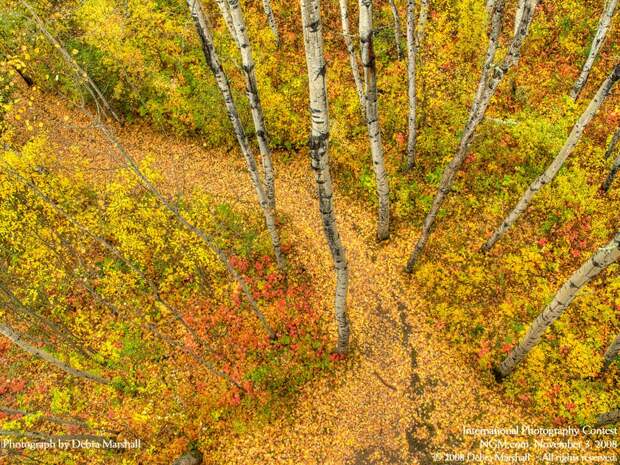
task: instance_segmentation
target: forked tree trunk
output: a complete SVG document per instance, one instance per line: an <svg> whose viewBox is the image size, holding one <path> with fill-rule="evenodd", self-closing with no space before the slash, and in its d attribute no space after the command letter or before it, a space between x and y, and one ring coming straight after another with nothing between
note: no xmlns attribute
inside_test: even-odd
<svg viewBox="0 0 620 465"><path fill-rule="evenodd" d="M350 25L348 13L348 0L339 0L342 32L349 57L350 64L354 81L357 94L360 101L360 107L364 113L365 111L365 100L362 80L360 76L358 62L355 49L350 30Z"/></svg>
<svg viewBox="0 0 620 465"><path fill-rule="evenodd" d="M266 196L273 215L276 203L275 196L275 179L271 152L268 143L268 139L264 121L264 116L258 90L257 81L251 47L248 37L245 21L239 0L227 0L242 59L242 70L245 78L246 90L250 104L251 112L262 162L264 177L264 187Z"/></svg>
<svg viewBox="0 0 620 465"><path fill-rule="evenodd" d="M417 48L421 48L424 40L429 11L429 0L420 0L420 8L418 20L416 38L416 42Z"/></svg>
<svg viewBox="0 0 620 465"><path fill-rule="evenodd" d="M273 10L271 4L271 0L263 0L263 5L264 11L267 17L269 26L274 36L276 47L280 47L280 38L277 24Z"/></svg>
<svg viewBox="0 0 620 465"><path fill-rule="evenodd" d="M602 271L620 258L620 233L617 233L613 240L605 246L601 248L571 276L556 294L553 300L533 322L528 332L515 348L511 351L502 363L494 369L496 377L499 381L511 374L517 366L539 342L548 327L562 315L581 289Z"/></svg>
<svg viewBox="0 0 620 465"><path fill-rule="evenodd" d="M399 60L402 58L401 43L401 22L399 13L394 1L395 0L388 0L392 13L393 17L394 27L394 34L397 56Z"/></svg>
<svg viewBox="0 0 620 465"><path fill-rule="evenodd" d="M620 78L620 64L618 64L602 84L594 97L573 128L563 147L544 173L537 178L527 189L514 208L482 247L483 252L489 251L494 245L526 210L531 201L538 191L553 180L568 157L572 153L582 134L586 126L597 112L614 85Z"/></svg>
<svg viewBox="0 0 620 465"><path fill-rule="evenodd" d="M373 45L372 0L359 0L359 24L360 44L365 82L366 114L369 138L379 206L378 215L377 236L378 240L384 240L389 238L390 207L389 202L389 190L388 179L385 167L381 133L378 112L376 73L376 64Z"/></svg>
<svg viewBox="0 0 620 465"><path fill-rule="evenodd" d="M96 382L100 384L110 384L111 380L77 369L61 361L47 352L29 344L25 341L23 339L21 335L10 327L4 324L0 324L0 334L6 337L23 350L53 365L71 375L81 378Z"/></svg>
<svg viewBox="0 0 620 465"><path fill-rule="evenodd" d="M311 163L315 176L318 190L319 204L325 236L331 253L336 272L335 315L338 328L338 341L336 351L340 353L346 353L349 345L350 326L347 313L348 268L345 251L338 232L334 210L332 185L329 162L329 123L326 78L326 65L323 52L323 42L320 5L320 0L300 0L309 88L311 123L311 134L309 144Z"/></svg>
<svg viewBox="0 0 620 465"><path fill-rule="evenodd" d="M620 422L620 409L617 409L598 416L594 427L599 428L607 425L614 424Z"/></svg>
<svg viewBox="0 0 620 465"><path fill-rule="evenodd" d="M196 29L201 39L203 52L208 65L214 75L218 87L223 97L229 118L233 127L234 133L246 162L249 174L257 195L259 203L264 215L267 228L270 234L276 260L280 268L284 268L285 264L281 248L279 234L277 229L274 215L260 178L256 162L240 119L234 102L229 82L216 52L210 27L199 0L187 0Z"/></svg>
<svg viewBox="0 0 620 465"><path fill-rule="evenodd" d="M595 60L604 42L611 23L612 18L618 2L618 0L606 0L606 4L598 25L598 27L591 46L590 51L579 76L575 83L570 95L573 100L577 99L586 83Z"/></svg>
<svg viewBox="0 0 620 465"><path fill-rule="evenodd" d="M618 335L615 340L611 343L606 352L604 356L603 371L607 371L611 365L617 357L620 352L620 335Z"/></svg>
<svg viewBox="0 0 620 465"><path fill-rule="evenodd" d="M407 168L409 171L414 165L415 161L416 139L416 108L417 104L416 93L416 35L415 0L407 0L407 49L408 71L408 101L409 105L408 120Z"/></svg>
<svg viewBox="0 0 620 465"><path fill-rule="evenodd" d="M408 260L405 270L411 274L417 261L427 242L436 217L453 183L454 179L466 156L477 126L483 119L490 101L502 79L512 66L518 62L522 45L529 29L538 0L533 0L525 5L518 32L513 39L506 55L501 64L495 66L494 61L500 35L504 13L505 0L495 0L491 24L491 33L482 73L469 117L461 138L457 152L443 173L438 190L423 225L422 232Z"/></svg>

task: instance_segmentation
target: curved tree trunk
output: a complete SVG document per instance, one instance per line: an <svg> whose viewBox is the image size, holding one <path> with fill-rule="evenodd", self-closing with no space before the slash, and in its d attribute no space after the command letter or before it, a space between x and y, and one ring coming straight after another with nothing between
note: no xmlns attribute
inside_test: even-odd
<svg viewBox="0 0 620 465"><path fill-rule="evenodd" d="M263 167L265 192L270 208L275 211L276 200L275 199L275 180L271 152L269 148L267 133L264 122L264 116L258 90L254 61L243 14L239 0L228 0L228 2L242 60L242 70L245 78L246 90L250 104L251 111Z"/></svg>
<svg viewBox="0 0 620 465"><path fill-rule="evenodd" d="M203 52L208 65L214 75L218 87L224 99L228 115L232 125L237 140L247 164L249 174L260 204L271 239L276 260L280 268L284 268L284 257L281 251L280 240L273 212L259 176L256 161L251 149L236 108L228 79L216 53L210 28L199 0L187 0L197 31L201 39Z"/></svg>
<svg viewBox="0 0 620 465"><path fill-rule="evenodd" d="M607 245L601 248L569 278L556 294L552 301L534 321L526 335L495 370L496 378L500 381L512 373L516 367L538 343L549 326L560 317L583 287L608 266L620 259L620 231Z"/></svg>
<svg viewBox="0 0 620 465"><path fill-rule="evenodd" d="M392 13L393 17L394 27L394 33L397 56L399 60L402 58L401 43L401 22L399 13L394 1L395 0L388 0Z"/></svg>
<svg viewBox="0 0 620 465"><path fill-rule="evenodd" d="M537 178L528 188L523 195L514 208L482 247L483 252L489 251L494 245L524 212L533 198L540 189L553 180L568 157L572 153L582 134L585 128L592 118L597 112L614 85L620 78L620 64L618 64L602 84L597 93L579 119L573 128L563 147L544 173Z"/></svg>
<svg viewBox="0 0 620 465"><path fill-rule="evenodd" d="M350 31L348 12L348 0L339 0L341 20L341 24L343 36L349 57L353 77L356 89L360 102L360 107L364 113L365 111L365 102L363 84L360 76L358 63L355 49Z"/></svg>
<svg viewBox="0 0 620 465"><path fill-rule="evenodd" d="M491 23L491 32L483 69L468 121L462 135L457 152L443 173L438 190L423 225L422 232L408 260L405 270L411 273L428 240L433 224L454 181L455 177L465 158L477 127L484 117L485 113L490 101L502 79L511 67L518 62L522 45L529 29L538 0L526 4L518 32L513 39L505 57L500 65L494 65L494 61L502 26L505 0L496 0L493 7L493 13Z"/></svg>
<svg viewBox="0 0 620 465"><path fill-rule="evenodd" d="M346 255L338 232L334 210L332 184L329 163L329 123L326 78L326 65L323 52L323 42L320 7L320 0L300 0L306 58L309 81L309 88L311 123L311 134L309 144L311 163L315 176L318 190L319 204L325 236L330 249L336 272L335 315L338 328L338 341L336 351L340 353L346 353L349 345L350 326L347 313L348 269Z"/></svg>
<svg viewBox="0 0 620 465"><path fill-rule="evenodd" d="M407 48L408 70L408 100L409 104L408 121L407 167L408 170L414 166L415 160L416 138L416 108L417 104L416 99L416 47L415 0L407 0Z"/></svg>
<svg viewBox="0 0 620 465"><path fill-rule="evenodd" d="M74 368L58 359L47 352L29 344L23 340L21 335L5 324L0 324L0 334L6 337L23 350L53 365L71 375L81 378L96 382L100 384L110 384L111 380Z"/></svg>
<svg viewBox="0 0 620 465"><path fill-rule="evenodd" d="M271 4L271 0L263 0L263 8L268 20L269 26L274 36L276 47L280 47L280 38L277 25Z"/></svg>
<svg viewBox="0 0 620 465"><path fill-rule="evenodd" d="M377 195L379 204L378 215L377 236L378 240L384 240L389 238L389 223L390 219L389 204L389 190L388 179L385 166L378 112L376 77L376 65L373 42L372 5L372 0L359 0L359 28L362 63L364 69L366 104L366 115L373 165L375 174Z"/></svg>
<svg viewBox="0 0 620 465"><path fill-rule="evenodd" d="M620 422L620 409L617 409L598 416L594 427L599 428L607 425L614 424Z"/></svg>
<svg viewBox="0 0 620 465"><path fill-rule="evenodd" d="M604 356L604 362L602 371L607 371L620 352L620 335L618 335L615 340L611 343L606 352Z"/></svg>
<svg viewBox="0 0 620 465"><path fill-rule="evenodd" d="M573 100L577 99L586 83L595 60L603 44L610 26L612 18L618 2L618 0L607 0L604 10L600 19L598 27L591 46L589 54L578 78L574 85L570 95Z"/></svg>

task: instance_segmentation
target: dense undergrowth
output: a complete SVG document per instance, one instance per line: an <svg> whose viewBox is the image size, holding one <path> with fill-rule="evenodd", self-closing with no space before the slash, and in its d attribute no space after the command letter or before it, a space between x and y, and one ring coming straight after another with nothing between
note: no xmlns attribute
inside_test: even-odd
<svg viewBox="0 0 620 465"><path fill-rule="evenodd" d="M620 120L618 92L607 101L555 181L541 192L531 208L488 257L477 250L524 189L557 153L581 111L620 53L617 20L578 104L567 97L586 55L601 5L593 0L543 2L537 11L519 63L501 85L444 209L425 258L413 278L424 297L428 313L439 332L461 349L492 383L489 368L512 347L562 283L595 249L607 242L618 227L619 190L615 187L605 196L598 191L609 167L603 156L608 139ZM184 2L88 0L80 2L37 2L37 6L77 60L88 71L127 122L140 117L164 131L197 136L209 147L235 146L214 82L205 65ZM418 80L420 113L417 165L409 174L401 170L406 135L406 62L396 58L387 3L377 10L377 59L379 68L380 110L397 232L419 227L431 201L443 168L453 154L474 93L486 40L484 2L477 0L442 0L432 3L432 11L420 56ZM554 423L581 422L620 404L618 363L606 376L597 378L603 351L620 330L617 265L613 265L581 295L504 387L507 397L522 403ZM297 2L274 1L283 39L282 47L276 50L258 1L247 2L247 16L257 67L257 76L272 144L281 160L304 156L307 136L306 86ZM341 37L336 2L324 2L333 163L339 188L374 205L375 197L368 144ZM124 181L106 195L121 197L112 225L118 233L136 224L155 222L151 230L114 238L130 253L149 265L174 297L217 310L221 305L236 306L235 302L211 303L200 297L200 283L191 281L190 263L174 259L186 237L176 230L160 234L167 221L163 212L145 219L140 212L153 211L146 198L129 195ZM0 24L6 54L42 88L76 95L73 83L46 42L23 16L12 10ZM242 267L252 270L257 285L276 279L267 299L278 322L310 319L301 323L313 329L315 315L300 307L288 316L277 304L286 292L271 264L262 262L265 244L248 240L245 226L234 222L226 206L215 206L199 194L191 202L192 214L213 210L214 218L196 218L204 226L224 219L226 241L233 240ZM270 390L279 384L264 373L275 371L282 358L291 357L305 366L327 367L319 334L293 341L285 339L251 363L252 369L236 374ZM245 122L250 121L235 48L211 4L220 50ZM71 183L67 206L98 228L105 227L83 202L94 194ZM130 293L113 262L100 264L106 272L100 285L110 292L121 282L119 293ZM31 258L29 272L42 276L50 263L39 255ZM192 258L218 277L217 265L202 252ZM179 269L169 274L165 259L153 260L152 242ZM45 289L64 289L57 279L45 277ZM128 198L145 202L145 209L135 210L125 203ZM253 350L230 355L253 361ZM56 294L57 305L77 296ZM185 288L190 295L180 297L170 291ZM259 341L248 341L248 347L263 347ZM300 380L312 375L302 370ZM295 301L305 290L290 296Z"/></svg>

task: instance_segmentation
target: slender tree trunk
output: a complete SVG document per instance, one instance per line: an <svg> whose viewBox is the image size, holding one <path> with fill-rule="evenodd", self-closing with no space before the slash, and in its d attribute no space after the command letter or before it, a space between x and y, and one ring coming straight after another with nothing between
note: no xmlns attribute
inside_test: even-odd
<svg viewBox="0 0 620 465"><path fill-rule="evenodd" d="M606 151L605 155L605 159L608 159L613 153L618 145L620 141L620 126L615 132Z"/></svg>
<svg viewBox="0 0 620 465"><path fill-rule="evenodd" d="M618 0L606 0L606 4L598 25L598 27L592 43L589 54L578 78L570 94L572 99L576 101L586 83L595 60L604 42L611 23L612 18L618 2Z"/></svg>
<svg viewBox="0 0 620 465"><path fill-rule="evenodd" d="M602 414L598 416L594 427L599 428L607 425L614 424L620 422L620 408L612 411Z"/></svg>
<svg viewBox="0 0 620 465"><path fill-rule="evenodd" d="M620 231L607 245L601 248L571 276L556 294L553 300L533 322L528 332L515 348L511 351L505 359L495 370L496 378L500 381L512 373L516 367L538 343L548 327L561 316L582 288L608 266L620 258Z"/></svg>
<svg viewBox="0 0 620 465"><path fill-rule="evenodd" d="M274 36L276 47L280 47L280 38L277 24L272 8L271 4L271 0L263 0L263 7L268 20L269 26Z"/></svg>
<svg viewBox="0 0 620 465"><path fill-rule="evenodd" d="M518 32L519 24L521 23L521 19L523 14L523 10L525 6L527 0L518 0L515 16L514 30L514 34L515 36Z"/></svg>
<svg viewBox="0 0 620 465"><path fill-rule="evenodd" d="M219 89L224 99L228 115L238 142L246 162L249 174L260 204L271 239L277 263L282 270L285 265L284 257L281 251L280 240L273 211L269 204L268 198L263 188L257 167L256 161L251 149L236 108L229 82L215 50L212 34L206 17L199 0L187 0L197 31L201 39L203 52L208 65L214 75Z"/></svg>
<svg viewBox="0 0 620 465"><path fill-rule="evenodd" d="M401 42L401 22L399 13L394 1L395 0L388 0L392 12L394 25L394 30L395 42L398 60L402 59Z"/></svg>
<svg viewBox="0 0 620 465"><path fill-rule="evenodd" d="M486 5L485 5L488 15L491 16L494 8L495 6L496 0L486 0Z"/></svg>
<svg viewBox="0 0 620 465"><path fill-rule="evenodd" d="M615 340L611 343L606 352L604 356L604 362L602 371L607 371L620 352L620 335L618 335Z"/></svg>
<svg viewBox="0 0 620 465"><path fill-rule="evenodd" d="M524 212L538 191L553 180L568 157L573 151L587 125L598 110L616 82L620 79L620 63L614 69L607 79L601 85L597 93L579 119L573 128L563 147L556 157L548 167L545 172L541 175L530 185L514 208L496 230L483 246L481 250L485 252L489 251L495 244Z"/></svg>
<svg viewBox="0 0 620 465"><path fill-rule="evenodd" d="M365 100L362 80L360 76L358 63L350 29L348 13L348 0L339 0L341 20L342 33L349 57L353 77L356 89L360 102L360 107L364 113L365 111Z"/></svg>
<svg viewBox="0 0 620 465"><path fill-rule="evenodd" d="M312 168L315 174L324 233L331 253L336 272L335 315L338 328L338 341L336 351L340 353L346 353L349 345L350 326L347 311L348 268L345 250L341 242L337 227L333 202L333 193L329 162L329 123L326 78L326 65L323 52L323 42L320 5L320 0L300 0L306 59L308 72L311 122L311 132L309 147Z"/></svg>
<svg viewBox="0 0 620 465"><path fill-rule="evenodd" d="M239 42L235 28L230 10L228 4L227 0L216 0L216 2L223 18L227 28L233 40L238 44Z"/></svg>
<svg viewBox="0 0 620 465"><path fill-rule="evenodd" d="M416 93L416 47L415 0L407 0L407 30L408 86L408 99L409 103L408 122L407 166L408 170L412 168L415 162L416 140L416 108L417 104Z"/></svg>
<svg viewBox="0 0 620 465"><path fill-rule="evenodd" d="M605 181L601 187L604 192L608 192L617 174L620 169L620 154L619 154L616 159L615 159L609 174Z"/></svg>
<svg viewBox="0 0 620 465"><path fill-rule="evenodd" d="M500 65L494 65L494 61L502 26L504 12L505 0L496 0L493 7L493 13L491 21L491 32L483 69L468 121L466 125L456 154L444 171L440 183L439 188L424 222L421 235L410 256L405 270L411 273L428 240L433 224L454 181L455 177L465 158L477 127L484 117L487 107L499 84L509 69L517 63L520 56L520 51L529 29L538 0L534 0L530 3L526 3L518 32L514 37L506 55Z"/></svg>
<svg viewBox="0 0 620 465"><path fill-rule="evenodd" d="M377 236L378 240L384 240L389 238L389 230L390 212L388 179L385 166L378 111L376 77L376 64L374 52L373 37L374 36L372 18L372 0L359 0L359 24L360 44L362 59L362 64L364 68L366 107L366 115L373 165L376 181L376 187L379 205L378 214Z"/></svg>
<svg viewBox="0 0 620 465"><path fill-rule="evenodd" d="M87 372L76 369L65 363L43 350L29 344L23 340L21 335L5 324L0 324L0 333L11 341L23 350L59 368L69 374L74 376L96 382L102 384L111 384L110 380Z"/></svg>
<svg viewBox="0 0 620 465"><path fill-rule="evenodd" d="M264 116L258 90L257 81L251 47L248 37L245 21L239 0L227 0L230 10L233 23L237 38L242 60L242 68L245 79L246 89L249 101L263 168L264 176L264 188L267 199L273 215L275 210L275 179L272 161L272 156L269 147L267 133L264 121Z"/></svg>
<svg viewBox="0 0 620 465"><path fill-rule="evenodd" d="M416 39L416 44L418 49L421 48L424 40L429 11L429 0L420 0L420 8L418 20Z"/></svg>

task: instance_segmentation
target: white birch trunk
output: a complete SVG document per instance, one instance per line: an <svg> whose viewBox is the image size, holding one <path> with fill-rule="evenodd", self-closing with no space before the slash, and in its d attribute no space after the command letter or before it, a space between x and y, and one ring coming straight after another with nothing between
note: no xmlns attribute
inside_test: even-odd
<svg viewBox="0 0 620 465"><path fill-rule="evenodd" d="M365 81L366 115L373 165L375 174L377 195L379 204L377 234L378 240L384 240L389 238L389 223L390 219L389 204L389 192L388 179L385 166L378 112L376 77L376 65L373 42L372 5L372 0L359 0L359 24L360 44Z"/></svg>
<svg viewBox="0 0 620 465"><path fill-rule="evenodd" d="M325 236L331 253L336 273L335 314L338 330L337 352L346 353L349 345L350 327L347 312L348 267L345 251L338 232L334 210L332 184L329 163L329 123L326 78L326 64L324 58L320 6L320 0L300 0L309 88L311 123L311 134L309 144L311 163L315 176L318 190L319 204Z"/></svg>
<svg viewBox="0 0 620 465"><path fill-rule="evenodd" d="M515 16L514 31L514 35L518 34L518 29L521 22L521 19L523 14L523 10L525 6L527 0L518 0Z"/></svg>
<svg viewBox="0 0 620 465"><path fill-rule="evenodd" d="M433 224L454 181L455 177L465 158L477 127L484 117L487 107L499 84L509 69L517 63L520 56L520 51L529 29L538 0L533 0L525 6L518 32L513 39L506 55L501 64L495 66L494 61L502 26L504 12L505 0L496 0L493 6L493 13L491 23L491 32L483 69L468 121L466 125L456 154L443 172L438 191L423 224L422 232L408 260L405 270L411 273L428 240Z"/></svg>
<svg viewBox="0 0 620 465"><path fill-rule="evenodd" d="M617 233L613 240L599 250L573 274L559 290L552 301L534 321L526 335L495 370L496 379L501 380L511 374L517 366L539 342L546 330L550 326L562 315L581 289L602 271L620 258L620 233Z"/></svg>
<svg viewBox="0 0 620 465"><path fill-rule="evenodd" d="M242 70L244 75L247 93L261 158L264 175L264 189L273 216L276 202L275 197L275 179L271 152L268 143L268 139L264 121L264 116L258 90L254 61L243 14L239 0L228 0L228 5L230 10L234 28L238 41L242 62Z"/></svg>
<svg viewBox="0 0 620 465"><path fill-rule="evenodd" d="M594 426L598 428L608 425L620 422L620 409L618 409L599 415Z"/></svg>
<svg viewBox="0 0 620 465"><path fill-rule="evenodd" d="M280 38L277 24L273 10L271 4L271 0L262 0L265 14L266 14L269 26L274 36L276 47L280 47Z"/></svg>
<svg viewBox="0 0 620 465"><path fill-rule="evenodd" d="M238 44L238 39L234 25L231 13L228 5L227 0L216 0L219 9L223 19L230 34L233 40Z"/></svg>
<svg viewBox="0 0 620 465"><path fill-rule="evenodd" d="M577 99L586 83L595 60L604 42L611 23L612 18L618 2L618 0L607 0L605 7L599 22L598 27L591 46L589 54L578 78L574 85L570 95L573 100Z"/></svg>
<svg viewBox="0 0 620 465"><path fill-rule="evenodd" d="M102 384L110 384L111 380L74 368L58 359L47 352L31 345L22 339L21 335L5 324L0 324L0 334L6 337L23 350L53 365L71 375L92 381Z"/></svg>
<svg viewBox="0 0 620 465"><path fill-rule="evenodd" d="M199 0L187 0L197 31L201 39L203 52L208 65L214 75L218 87L223 97L227 111L234 133L246 162L249 174L257 195L259 203L264 215L267 228L270 235L276 260L280 268L284 268L285 264L280 244L279 234L277 229L274 215L260 178L256 162L240 119L234 102L229 82L215 50L212 34L206 17Z"/></svg>
<svg viewBox="0 0 620 465"><path fill-rule="evenodd" d="M608 159L613 153L618 145L620 141L620 127L616 129L616 130L605 153L605 159Z"/></svg>
<svg viewBox="0 0 620 465"><path fill-rule="evenodd" d="M606 352L604 356L603 371L607 371L611 365L620 353L620 335L618 335L615 340L611 343Z"/></svg>
<svg viewBox="0 0 620 465"><path fill-rule="evenodd" d="M602 186L601 188L604 192L608 192L617 174L620 169L620 153L615 159L609 174Z"/></svg>
<svg viewBox="0 0 620 465"><path fill-rule="evenodd" d="M485 5L487 12L488 16L491 16L494 8L495 6L496 0L486 0L486 5Z"/></svg>
<svg viewBox="0 0 620 465"><path fill-rule="evenodd" d="M399 13L394 1L395 0L388 0L391 10L393 16L394 28L394 33L397 56L399 60L402 58L401 43L401 22Z"/></svg>
<svg viewBox="0 0 620 465"><path fill-rule="evenodd" d="M407 155L407 170L411 169L414 165L415 161L416 137L417 128L416 125L416 108L417 104L416 93L416 54L417 56L416 35L415 0L407 0L407 46L408 80L408 102L409 106L408 117L408 132Z"/></svg>
<svg viewBox="0 0 620 465"><path fill-rule="evenodd" d="M342 32L349 57L350 64L354 81L357 94L360 101L360 107L364 113L365 111L365 100L362 80L359 72L359 68L354 45L350 31L350 25L348 13L348 0L339 0Z"/></svg>
<svg viewBox="0 0 620 465"><path fill-rule="evenodd" d="M419 13L417 29L416 34L416 42L417 48L421 48L425 37L425 33L426 27L428 21L429 7L429 0L420 0L420 9Z"/></svg>
<svg viewBox="0 0 620 465"><path fill-rule="evenodd" d="M522 196L518 203L483 246L481 250L485 252L489 251L495 244L525 211L538 191L553 180L568 157L572 153L582 134L586 126L597 112L614 85L620 78L620 64L618 64L602 84L597 93L579 119L573 128L563 147L544 173L537 178L528 188Z"/></svg>

